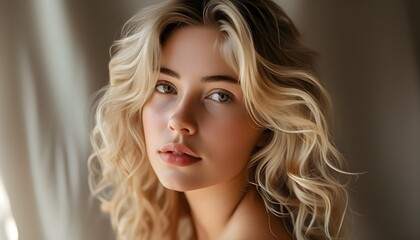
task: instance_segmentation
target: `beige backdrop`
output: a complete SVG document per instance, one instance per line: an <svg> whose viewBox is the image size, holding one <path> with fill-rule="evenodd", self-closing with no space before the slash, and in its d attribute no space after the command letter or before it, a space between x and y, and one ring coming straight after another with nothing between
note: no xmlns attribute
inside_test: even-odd
<svg viewBox="0 0 420 240"><path fill-rule="evenodd" d="M81 0L40 0L32 1L16 0L0 3L0 175L4 182L21 240L89 240L105 240L113 238L107 218L99 212L97 202L88 196L86 162L90 149L88 137L90 95L107 83L108 48L124 21L139 8L155 1ZM320 53L320 67L323 78L334 97L336 114L335 133L340 147L347 157L351 171L367 171L352 187L352 207L360 216L355 215L355 239L420 239L419 225L420 221L420 173L420 66L419 1L411 0L364 1L304 0L278 0L301 30L306 43ZM4 237L0 225L0 240Z"/></svg>

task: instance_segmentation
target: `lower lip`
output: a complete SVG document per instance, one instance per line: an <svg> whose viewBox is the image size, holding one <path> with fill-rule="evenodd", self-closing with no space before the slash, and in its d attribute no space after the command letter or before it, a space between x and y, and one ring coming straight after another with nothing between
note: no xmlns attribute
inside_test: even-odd
<svg viewBox="0 0 420 240"><path fill-rule="evenodd" d="M163 161L171 165L182 167L184 167L189 166L198 162L202 159L201 158L197 158L187 155L184 154L182 155L170 153L159 153L160 156Z"/></svg>

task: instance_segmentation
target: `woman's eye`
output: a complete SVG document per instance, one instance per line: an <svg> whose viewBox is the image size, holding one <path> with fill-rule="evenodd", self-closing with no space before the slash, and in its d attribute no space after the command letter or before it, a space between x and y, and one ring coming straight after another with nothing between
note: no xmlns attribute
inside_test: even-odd
<svg viewBox="0 0 420 240"><path fill-rule="evenodd" d="M176 89L171 85L167 83L158 83L156 86L156 90L161 93L168 94L176 94Z"/></svg>
<svg viewBox="0 0 420 240"><path fill-rule="evenodd" d="M208 98L214 100L218 102L224 103L228 102L232 100L232 98L229 94L221 92L218 92L214 93L208 96Z"/></svg>

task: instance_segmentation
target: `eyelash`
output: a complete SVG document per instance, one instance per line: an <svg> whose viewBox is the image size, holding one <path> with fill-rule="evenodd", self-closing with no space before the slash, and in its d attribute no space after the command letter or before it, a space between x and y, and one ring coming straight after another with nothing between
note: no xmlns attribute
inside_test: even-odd
<svg viewBox="0 0 420 240"><path fill-rule="evenodd" d="M232 101L233 99L232 95L223 91L217 90L219 91L214 92L207 97L205 98L213 100L220 103L228 103ZM220 96L225 96L228 98L225 100L224 101L220 100ZM218 95L217 99L210 97L217 94Z"/></svg>
<svg viewBox="0 0 420 240"><path fill-rule="evenodd" d="M228 103L232 101L233 99L233 95L225 91L220 90L216 90L218 91L212 93L205 98L208 99L209 99L219 103ZM175 87L170 83L162 80L163 81L158 81L158 82L155 88L157 92L161 93L162 94L177 94L177 91ZM221 100L220 98L222 97L227 97L227 99L225 100ZM217 97L211 97L214 96L217 95Z"/></svg>
<svg viewBox="0 0 420 240"><path fill-rule="evenodd" d="M175 87L170 83L166 81L158 81L158 83L157 83L155 88L159 93L166 94L176 94L177 92ZM165 87L169 87L172 89L170 89L171 91L169 92L165 91Z"/></svg>

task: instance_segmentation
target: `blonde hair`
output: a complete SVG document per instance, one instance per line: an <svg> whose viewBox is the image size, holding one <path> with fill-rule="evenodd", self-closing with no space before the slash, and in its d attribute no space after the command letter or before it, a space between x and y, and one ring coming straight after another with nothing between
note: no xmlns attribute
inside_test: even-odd
<svg viewBox="0 0 420 240"><path fill-rule="evenodd" d="M193 239L194 230L183 194L165 188L160 184L149 163L146 151L141 119L142 108L154 90L160 65L162 46L171 33L180 27L203 26L218 29L223 40L220 50L226 61L238 74L245 99L247 110L257 124L265 128L270 136L268 143L254 154L249 161L250 183L255 185L265 202L266 208L277 216L284 217L295 239L335 239L342 236L345 228L344 220L347 212L347 194L343 180L346 176L341 156L333 144L329 128L330 100L327 92L315 74L314 52L302 45L298 31L282 9L270 0L200 0L166 1L145 9L130 19L123 28L123 37L112 46L112 57L109 64L110 82L103 90L96 112L96 122L91 139L94 150L89 160L90 186L93 194L101 200L103 210L109 213L119 239Z"/></svg>

